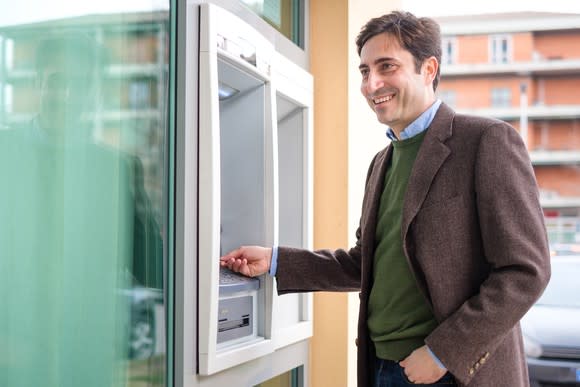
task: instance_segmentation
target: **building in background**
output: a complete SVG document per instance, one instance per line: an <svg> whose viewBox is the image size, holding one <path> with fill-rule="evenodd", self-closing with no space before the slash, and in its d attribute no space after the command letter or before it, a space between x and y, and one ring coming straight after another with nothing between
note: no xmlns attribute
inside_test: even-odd
<svg viewBox="0 0 580 387"><path fill-rule="evenodd" d="M47 22L33 23L0 29L0 77L3 81L3 91L0 95L0 122L7 127L22 126L33 120L38 111L38 90L35 57L39 45L46 39L68 36L83 36L99 45L102 65L94 74L98 89L88 119L92 121L93 138L96 142L120 149L139 158L143 166L143 177L146 190L152 202L161 204L163 172L159 167L163 160L164 138L158 128L167 125L165 90L168 77L168 10L117 15L82 16ZM159 219L162 209L155 207L155 214Z"/></svg>
<svg viewBox="0 0 580 387"><path fill-rule="evenodd" d="M580 94L576 91L580 90L580 15L548 13L507 13L469 16L438 17L442 30L442 78L438 91L439 97L460 112L494 117L509 122L519 131L528 147L538 182L551 245L580 243Z"/></svg>

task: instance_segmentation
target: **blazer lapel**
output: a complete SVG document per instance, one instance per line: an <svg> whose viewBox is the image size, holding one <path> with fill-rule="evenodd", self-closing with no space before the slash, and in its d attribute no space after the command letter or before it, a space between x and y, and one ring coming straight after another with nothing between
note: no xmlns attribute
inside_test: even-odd
<svg viewBox="0 0 580 387"><path fill-rule="evenodd" d="M409 228L412 221L418 212L427 195L434 177L441 166L450 154L450 150L444 143L452 134L452 124L454 113L448 106L443 103L439 108L437 113L426 134L414 164L408 184L403 206L402 223L402 236L405 253L409 256L406 250L406 239Z"/></svg>

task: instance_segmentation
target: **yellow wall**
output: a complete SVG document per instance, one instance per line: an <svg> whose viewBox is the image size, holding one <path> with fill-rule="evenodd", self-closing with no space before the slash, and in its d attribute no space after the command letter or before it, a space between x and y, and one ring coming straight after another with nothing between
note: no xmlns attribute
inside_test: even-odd
<svg viewBox="0 0 580 387"><path fill-rule="evenodd" d="M311 0L310 17L311 54L311 71L314 76L314 216L314 247L346 246L348 227L347 189L348 181L347 171L348 133L348 55L347 51L348 41L348 0L331 0L321 1ZM346 386L347 370L345 361L348 347L346 342L348 313L346 308L347 294L337 294L322 293L314 295L314 336L311 343L310 387Z"/></svg>
<svg viewBox="0 0 580 387"><path fill-rule="evenodd" d="M314 79L314 248L348 247L354 243L354 232L358 224L364 181L368 164L375 152L386 145L383 126L378 123L359 92L358 56L356 52L354 41L362 25L371 18L388 12L398 6L401 0L310 0L310 35L311 69ZM314 297L314 336L311 344L310 387L339 387L356 385L356 349L354 345L358 307L358 298L356 294L317 293Z"/></svg>

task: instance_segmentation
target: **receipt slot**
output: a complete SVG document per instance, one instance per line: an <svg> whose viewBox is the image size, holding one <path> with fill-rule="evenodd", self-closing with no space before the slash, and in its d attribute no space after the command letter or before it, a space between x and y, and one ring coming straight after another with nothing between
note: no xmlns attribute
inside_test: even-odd
<svg viewBox="0 0 580 387"><path fill-rule="evenodd" d="M270 246L275 244L277 209L276 119L273 108L275 100L270 74L274 50L272 44L251 27L233 15L214 5L200 4L199 61L198 223L198 301L197 310L198 332L198 372L202 375L209 375L273 352L271 329L273 279L268 276L252 279L219 268L219 256L241 245L252 244Z"/></svg>

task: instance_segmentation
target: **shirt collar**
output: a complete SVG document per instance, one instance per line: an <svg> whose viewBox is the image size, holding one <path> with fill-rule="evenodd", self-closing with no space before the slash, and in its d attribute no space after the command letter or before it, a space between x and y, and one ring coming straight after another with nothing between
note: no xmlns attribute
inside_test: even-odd
<svg viewBox="0 0 580 387"><path fill-rule="evenodd" d="M433 120L436 113L438 109L442 102L441 100L437 99L433 104L416 119L400 133L400 139L397 138L394 131L390 128L388 128L386 134L388 138L392 141L396 141L408 139L413 137L421 133L427 129Z"/></svg>

